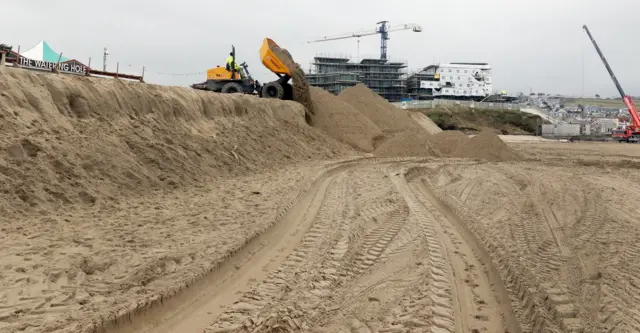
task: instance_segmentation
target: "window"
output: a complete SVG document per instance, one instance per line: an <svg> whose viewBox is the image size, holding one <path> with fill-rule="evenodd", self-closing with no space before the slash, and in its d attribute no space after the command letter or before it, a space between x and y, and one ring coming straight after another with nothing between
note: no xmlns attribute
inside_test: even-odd
<svg viewBox="0 0 640 333"><path fill-rule="evenodd" d="M452 69L450 69L447 71L451 73L452 71Z"/></svg>
<svg viewBox="0 0 640 333"><path fill-rule="evenodd" d="M468 73L468 71L466 70L464 70L464 73Z"/></svg>

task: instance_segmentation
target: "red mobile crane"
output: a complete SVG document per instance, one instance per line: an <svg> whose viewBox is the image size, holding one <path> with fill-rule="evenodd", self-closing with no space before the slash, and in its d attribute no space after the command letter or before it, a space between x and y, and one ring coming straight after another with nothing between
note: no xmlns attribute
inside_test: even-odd
<svg viewBox="0 0 640 333"><path fill-rule="evenodd" d="M587 26L583 24L583 29L585 30L604 64L622 98L624 103L627 108L632 120L631 123L622 130L614 130L612 134L613 138L620 142L630 142L635 143L640 141L640 118L637 109L630 96L625 94L615 75L609 65L598 45L592 36Z"/></svg>

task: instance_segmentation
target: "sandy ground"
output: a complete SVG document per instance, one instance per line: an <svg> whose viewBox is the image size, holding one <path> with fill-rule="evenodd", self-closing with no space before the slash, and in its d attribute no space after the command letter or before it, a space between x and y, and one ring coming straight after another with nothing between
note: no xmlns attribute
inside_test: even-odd
<svg viewBox="0 0 640 333"><path fill-rule="evenodd" d="M295 102L261 101L251 97L207 95L183 89L50 77L0 71L8 90L0 96L1 125L5 131L0 141L0 196L4 212L0 224L0 332L210 333L215 332L633 332L640 331L640 273L635 201L640 197L640 146L614 143L515 142L486 132L470 139L460 133L437 133L427 119L415 119L404 113L396 116L422 126L432 133L415 136L416 127L397 132L383 126L389 141L399 137L397 155L375 157L350 150L352 137L323 130L321 125L339 121L349 107L337 109L330 95L313 101L317 128L306 126L303 108ZM104 161L104 168L83 168L86 160ZM373 131L358 139L368 146L377 138ZM93 200L81 200L78 189L91 190ZM374 116L362 113L360 124ZM127 93L136 98L116 98ZM101 90L116 99L105 99ZM423 149L428 142L435 151Z"/></svg>
<svg viewBox="0 0 640 333"><path fill-rule="evenodd" d="M626 202L640 195L640 178L633 167L640 150L632 145L594 143L570 144L520 144L515 149L530 152L530 161L489 163L462 159L370 158L352 162L321 165L307 164L278 172L238 179L206 189L176 194L170 198L151 198L122 205L117 215L84 210L46 219L34 219L26 229L24 223L4 225L3 254L1 330L9 332L77 331L107 322L106 332L273 332L276 326L302 332L503 332L605 331L624 332L640 330L637 274L640 252L634 250L639 236L633 216L637 209ZM118 294L116 286L140 282L148 271L163 271L128 294ZM47 232L66 218L82 221L59 236ZM72 266L55 260L62 252L77 259ZM611 166L602 160L612 161L631 160L628 164ZM175 291L160 302L159 295L172 287ZM86 318L88 307L103 317ZM265 221L275 224L265 231ZM130 315L124 310L139 308Z"/></svg>
<svg viewBox="0 0 640 333"><path fill-rule="evenodd" d="M427 170L424 182L433 188L442 201L450 205L482 241L491 254L493 261L501 264L507 288L512 283L512 295L517 294L512 303L524 331L540 332L545 331L626 332L640 331L638 276L637 225L634 214L637 210L633 204L639 193L638 178L636 170L637 161L613 164L622 161L615 147L629 154L623 158L635 159L640 150L634 145L621 147L609 144L564 145L552 151L546 144L544 154L536 156L540 158L557 153L571 162L563 153L574 153L580 162L591 154L598 155L586 160L594 162L586 166L575 163L563 167L555 163L506 163L469 166L446 166ZM600 158L608 160L600 164L596 162Z"/></svg>

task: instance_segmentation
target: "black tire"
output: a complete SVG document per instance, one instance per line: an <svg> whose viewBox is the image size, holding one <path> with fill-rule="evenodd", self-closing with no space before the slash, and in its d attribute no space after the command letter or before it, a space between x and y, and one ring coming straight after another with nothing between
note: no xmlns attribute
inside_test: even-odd
<svg viewBox="0 0 640 333"><path fill-rule="evenodd" d="M243 88L239 83L233 82L229 82L222 87L221 92L222 93L241 93L243 92Z"/></svg>
<svg viewBox="0 0 640 333"><path fill-rule="evenodd" d="M293 87L291 84L287 83L286 83L283 85L284 93L283 99L286 100L293 100Z"/></svg>
<svg viewBox="0 0 640 333"><path fill-rule="evenodd" d="M284 88L277 82L270 82L265 84L262 88L261 95L261 97L266 98L268 98L283 99L284 95Z"/></svg>

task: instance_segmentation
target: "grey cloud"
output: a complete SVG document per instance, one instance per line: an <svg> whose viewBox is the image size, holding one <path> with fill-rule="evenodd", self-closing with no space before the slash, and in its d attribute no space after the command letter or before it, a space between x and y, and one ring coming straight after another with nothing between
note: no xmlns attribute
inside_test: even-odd
<svg viewBox="0 0 640 333"><path fill-rule="evenodd" d="M389 57L407 60L411 69L417 69L435 62L468 61L486 61L494 66L494 87L512 92L528 91L570 94L582 94L583 84L585 95L616 96L616 91L596 53L582 29L582 23L588 25L628 93L640 95L640 69L636 61L640 47L634 40L634 32L640 31L640 23L636 18L640 8L640 2L625 0L598 1L594 0L518 1L511 0L391 1L374 0L362 1L347 0L305 1L284 0L276 2L246 0L241 2L142 0L135 1L115 0L106 1L84 0L49 1L39 0L20 0L2 4L3 19L0 23L0 41L29 48L41 39L47 40L57 51L86 62L91 56L93 67L101 63L102 48L108 45L110 52L110 69L114 70L116 62L120 61L122 70L136 72L144 65L149 69L147 80L154 83L184 85L203 80L203 75L187 76L158 75L153 72L178 73L200 72L223 63L232 43L236 46L239 59L247 61L254 76L263 81L275 77L260 65L258 50L264 37L270 37L289 50L307 70L314 55L321 52L356 56L358 49L356 39L306 45L307 40L364 29L373 29L379 20L389 20L392 24L417 23L424 27L422 34L405 31L391 33ZM379 35L361 38L359 54L377 56L379 52Z"/></svg>

